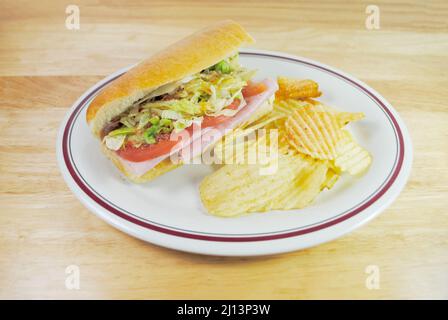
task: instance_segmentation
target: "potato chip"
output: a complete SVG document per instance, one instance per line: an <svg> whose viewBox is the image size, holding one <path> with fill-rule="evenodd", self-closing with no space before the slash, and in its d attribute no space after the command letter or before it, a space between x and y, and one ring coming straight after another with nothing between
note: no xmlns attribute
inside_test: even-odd
<svg viewBox="0 0 448 320"><path fill-rule="evenodd" d="M307 107L310 108L315 111L329 112L330 113L334 114L337 118L337 120L341 128L347 125L348 123L360 120L364 118L365 117L364 113L360 112L353 113L351 112L342 112L330 106L321 103L312 99L307 99L304 101L308 104L303 107Z"/></svg>
<svg viewBox="0 0 448 320"><path fill-rule="evenodd" d="M301 80L284 77L279 77L277 80L280 89L276 93L276 99L301 99L318 97L322 94L320 93L318 84L314 81L310 80Z"/></svg>
<svg viewBox="0 0 448 320"><path fill-rule="evenodd" d="M337 151L337 156L334 160L334 164L337 169L341 172L347 172L352 175L358 175L364 173L370 165L372 161L372 159L368 151L367 151L355 142L351 134L347 130L343 130L343 138L338 146Z"/></svg>
<svg viewBox="0 0 448 320"><path fill-rule="evenodd" d="M312 108L312 104L311 103L307 101L288 99L285 100L276 100L274 104L273 113L283 117L287 117L291 115L295 110L306 107Z"/></svg>
<svg viewBox="0 0 448 320"><path fill-rule="evenodd" d="M307 108L311 110L324 112L328 112L334 114L337 118L340 128L346 125L350 122L358 121L365 117L364 113L360 112L342 112L332 107L315 100L311 99L299 100L287 99L285 100L275 100L274 107L272 113L280 116L287 117L291 115L296 109L303 108Z"/></svg>
<svg viewBox="0 0 448 320"><path fill-rule="evenodd" d="M242 156L245 157L248 151L256 142L256 134L255 130L245 129L235 129L224 137L219 141L215 145L213 151L214 157L218 164L230 164L235 163L238 155L242 153Z"/></svg>
<svg viewBox="0 0 448 320"><path fill-rule="evenodd" d="M340 127L343 127L347 125L348 123L360 120L364 118L365 117L364 113L360 112L353 113L351 112L339 112L336 114Z"/></svg>
<svg viewBox="0 0 448 320"><path fill-rule="evenodd" d="M334 113L314 111L307 108L301 108L296 110L285 122L285 126L289 143L298 151L317 159L330 160L335 158L337 154L336 149L338 143L343 137L337 118Z"/></svg>
<svg viewBox="0 0 448 320"><path fill-rule="evenodd" d="M201 199L208 212L215 215L228 217L250 212L262 212L270 210L302 208L314 200L319 193L322 185L326 178L327 165L323 162L305 157L294 152L284 153L279 153L277 159L277 170L271 175L260 175L260 169L268 164L253 164L225 165L204 179L200 185L200 193ZM268 165L271 165L274 159L270 159Z"/></svg>
<svg viewBox="0 0 448 320"><path fill-rule="evenodd" d="M275 121L271 122L268 127L273 128L279 130L279 139L280 143L284 143L289 144L286 138L285 122L290 115L296 110L302 108L312 106L308 102L300 100L295 100L289 99L287 100L275 100L274 107L272 113L279 117Z"/></svg>
<svg viewBox="0 0 448 320"><path fill-rule="evenodd" d="M333 187L340 177L339 175L333 168L329 168L326 174L326 178L321 187L321 190L326 189L330 189Z"/></svg>
<svg viewBox="0 0 448 320"><path fill-rule="evenodd" d="M303 167L294 180L291 185L288 185L283 188L279 189L280 193L278 193L273 201L269 205L266 210L282 209L280 210L298 209L303 208L313 202L322 189L322 185L325 183L328 167L325 162L316 160L307 160L309 164Z"/></svg>
<svg viewBox="0 0 448 320"><path fill-rule="evenodd" d="M281 118L281 116L269 113L256 121L244 126L235 129L228 133L214 145L213 150L215 157L219 162L221 164L231 163L235 160L236 150L243 148L247 153L247 148L250 148L257 138L257 130L265 128L271 123Z"/></svg>

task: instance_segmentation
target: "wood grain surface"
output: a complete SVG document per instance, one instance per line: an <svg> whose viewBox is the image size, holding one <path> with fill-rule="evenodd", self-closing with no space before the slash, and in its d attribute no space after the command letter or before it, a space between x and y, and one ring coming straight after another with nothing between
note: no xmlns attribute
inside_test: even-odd
<svg viewBox="0 0 448 320"><path fill-rule="evenodd" d="M448 298L448 5L445 1L374 1L380 10L380 30L367 30L365 25L367 1L265 1L76 1L81 13L80 30L67 30L65 8L72 1L7 1L1 1L0 25L0 298L55 298L59 299L124 298L148 299L157 298L243 298L305 299L314 298L406 298ZM225 17L242 23L257 40L256 48L281 51L314 59L346 71L366 82L387 98L399 112L411 133L415 155L412 174L406 188L390 208L369 224L335 241L310 249L281 255L255 258L230 258L210 257L177 252L148 244L121 233L93 215L74 197L60 176L56 162L55 147L58 126L70 106L80 94L104 76L122 67L134 63L195 30ZM70 264L80 267L80 290L68 290L65 285L66 269ZM368 265L379 266L381 288L370 290L365 286Z"/></svg>

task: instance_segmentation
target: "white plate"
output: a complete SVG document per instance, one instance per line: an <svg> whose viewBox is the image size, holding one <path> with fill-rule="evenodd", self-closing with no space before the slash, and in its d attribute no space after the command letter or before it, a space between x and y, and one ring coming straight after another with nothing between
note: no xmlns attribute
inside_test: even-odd
<svg viewBox="0 0 448 320"><path fill-rule="evenodd" d="M61 126L57 143L57 157L63 177L73 192L88 209L115 227L133 236L155 244L179 250L203 254L237 256L273 254L306 248L334 239L364 224L386 208L397 196L404 186L411 168L412 150L410 138L404 124L390 104L373 89L349 75L317 62L281 53L253 50L243 50L240 55L242 64L250 68L259 69L257 78L283 76L313 79L319 83L323 95L319 100L343 110L365 112L365 120L350 124L350 129L361 145L371 152L373 160L370 170L360 178L344 176L332 190L322 192L314 204L305 209L289 211L278 211L235 218L219 218L207 214L201 204L198 192L198 184L212 169L204 165L186 165L144 185L134 185L123 179L115 167L100 151L99 142L91 135L85 120L85 111L90 101L100 89L127 70L120 70L101 81L84 93L73 106Z"/></svg>

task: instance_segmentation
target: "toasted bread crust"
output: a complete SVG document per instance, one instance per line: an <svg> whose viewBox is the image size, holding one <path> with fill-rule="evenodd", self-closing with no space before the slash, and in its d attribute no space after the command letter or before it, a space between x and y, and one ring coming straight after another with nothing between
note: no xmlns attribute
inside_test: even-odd
<svg viewBox="0 0 448 320"><path fill-rule="evenodd" d="M236 52L241 45L254 42L253 38L238 24L229 20L217 24L194 34L172 45L148 59L143 61L110 84L96 96L87 109L86 119L95 135L99 137L102 129L112 118L123 112L133 103L158 88L171 82L180 80L190 75L205 69Z"/></svg>

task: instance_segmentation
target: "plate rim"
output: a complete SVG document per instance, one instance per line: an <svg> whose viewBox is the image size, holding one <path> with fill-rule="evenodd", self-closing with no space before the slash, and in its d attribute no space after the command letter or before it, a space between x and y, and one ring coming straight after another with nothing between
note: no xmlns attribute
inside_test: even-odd
<svg viewBox="0 0 448 320"><path fill-rule="evenodd" d="M67 155L67 144L63 143L67 140L68 128L77 110L84 108L85 104L99 90L131 67L123 68L113 73L89 88L73 105L67 113L65 118L61 125L57 141L57 152L59 167L68 185L79 199L90 209L99 216L120 229L134 236L142 237L117 226L104 216L98 214L93 206L87 204L85 199L78 194L79 191L83 192L98 204L102 206L108 213L119 217L138 226L142 227L171 236L214 242L247 242L268 241L291 238L323 230L350 219L360 213L379 200L396 183L398 178L402 181L389 202L366 217L362 222L366 222L384 210L395 198L403 188L409 176L412 160L412 145L407 129L396 111L386 99L369 86L354 77L339 70L316 61L280 52L261 50L248 49L239 51L243 54L285 59L293 62L305 64L329 73L345 80L356 86L368 95L387 112L389 118L393 121L395 134L398 134L399 152L398 164L388 182L374 195L365 203L340 217L307 229L267 235L247 236L236 236L232 235L218 236L188 233L150 224L125 214L106 204L106 208L92 197L96 197L70 169L67 165L67 161L71 165ZM340 235L347 233L352 230L348 230ZM96 198L101 202L103 200Z"/></svg>

